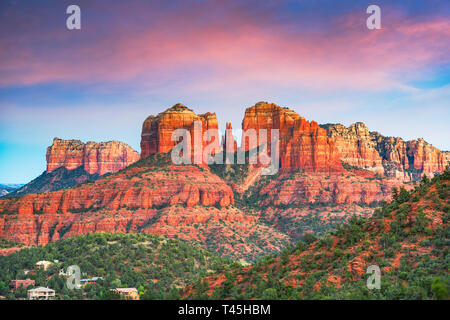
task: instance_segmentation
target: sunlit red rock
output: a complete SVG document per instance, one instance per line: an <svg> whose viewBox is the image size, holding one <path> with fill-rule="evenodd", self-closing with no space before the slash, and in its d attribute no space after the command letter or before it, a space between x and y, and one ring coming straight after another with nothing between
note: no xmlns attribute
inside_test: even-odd
<svg viewBox="0 0 450 320"><path fill-rule="evenodd" d="M416 180L420 180L423 174L431 176L444 171L447 163L445 154L422 139L407 141L397 137L386 137L376 132L370 132L364 123L359 122L347 127L340 124L332 124L322 125L327 131L328 135L335 143L339 151L340 158L342 162L350 166L368 170L383 176L384 175L406 181Z"/></svg>
<svg viewBox="0 0 450 320"><path fill-rule="evenodd" d="M367 127L364 123L358 122L347 128L340 124L333 124L323 125L322 127L326 129L328 134L334 141L337 148L338 148L341 161L351 166L367 169L376 173L383 175L384 173L384 168L382 164L382 159L376 148L377 144L373 139Z"/></svg>
<svg viewBox="0 0 450 320"><path fill-rule="evenodd" d="M192 110L181 104L177 104L165 111L160 113L156 116L150 115L144 122L142 127L141 142L141 160L155 153L167 153L178 144L178 141L172 140L172 134L177 129L185 129L189 131L191 139L191 147L192 161L198 164L194 158L194 153L198 152L200 163L203 161L202 157L203 147L210 142L203 141L203 133L207 130L214 130L217 138L219 137L218 132L218 122L215 113L208 113L197 115ZM201 124L195 131L195 123Z"/></svg>
<svg viewBox="0 0 450 320"><path fill-rule="evenodd" d="M259 102L256 105L246 109L245 116L242 125L242 129L244 133L248 130L254 129L258 134L258 146L265 141L260 141L265 132L260 129L267 130L266 138L269 154L272 150L271 141L271 129L279 129L279 143L280 167L291 170L302 169L309 172L343 172L344 170L340 161L338 151L332 140L327 136L327 132L314 121L309 122L292 110L264 102ZM246 151L252 147L247 139L243 136L242 141Z"/></svg>

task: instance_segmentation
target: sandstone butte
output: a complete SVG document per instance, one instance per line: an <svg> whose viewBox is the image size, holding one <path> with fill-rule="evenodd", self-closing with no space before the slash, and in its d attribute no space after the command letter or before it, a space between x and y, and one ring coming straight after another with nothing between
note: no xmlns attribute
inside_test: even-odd
<svg viewBox="0 0 450 320"><path fill-rule="evenodd" d="M258 133L258 145L261 143L260 138L261 129L267 130L268 151L271 152L271 129L278 129L280 142L279 146L280 162L280 167L289 170L302 169L308 172L312 172L333 173L344 172L337 148L332 140L327 136L327 132L314 121L309 122L295 112L287 108L282 108L274 104L270 104L265 102L260 102L246 110L242 125L242 129L244 134L246 130L253 129ZM244 147L247 151L250 147L249 142L243 135Z"/></svg>
<svg viewBox="0 0 450 320"><path fill-rule="evenodd" d="M381 258L384 264L380 266L382 274L388 273L391 282L402 282L403 287L407 287L407 280L399 275L404 274L401 264L417 268L427 264L435 277L440 273L445 276L448 272L445 266L446 245L431 245L430 242L444 237L449 225L445 210L450 204L448 193L450 184L448 171L439 182L432 183L425 187L422 185L408 200L397 206L389 206L359 225L362 232L355 239L355 227L346 226L339 232L328 236L325 241L321 240L300 244L286 255L276 257L256 265L239 268L211 276L204 277L204 282L207 286L206 292L209 296L218 288L224 286L226 279L234 279L233 285L237 287L237 291L245 295L245 299L260 299L262 295L256 296L258 291L254 290L260 278L267 280L279 281L294 288L300 288L308 285L308 278L315 282L312 292L323 286L340 287L351 282L367 279L364 275L370 265L378 265ZM184 298L195 299L199 297L197 291L199 287L189 286L184 291ZM396 239L395 246L385 244L389 236ZM399 231L413 236L394 236ZM302 291L298 298L304 298ZM435 261L440 256L441 260Z"/></svg>
<svg viewBox="0 0 450 320"><path fill-rule="evenodd" d="M138 153L125 143L116 141L102 142L99 143L91 142L84 143L78 140L62 140L55 137L52 145L48 147L46 156L47 162L47 172L49 173L60 167L64 167L69 170L73 170L80 167L90 174L104 175L106 173L113 173L122 169L139 160L140 157Z"/></svg>
<svg viewBox="0 0 450 320"><path fill-rule="evenodd" d="M284 230L295 239L299 232L285 225L301 220L308 212L301 204L310 203L323 204L324 222L358 204L369 204L391 198L391 187L405 185L425 174L432 175L445 169L447 161L443 153L421 139L405 142L399 138L384 137L375 132L369 132L364 124L358 123L346 128L341 125L319 125L313 121L309 122L293 111L273 104L260 102L246 110L242 125L242 130L279 129L281 166L280 173L253 191L250 185L258 181L257 170L249 170L249 179L244 179L246 185L241 188L232 188L232 184L211 173L208 167L191 165L177 166L172 164L167 153L177 144L171 138L173 129L186 128L193 136L194 122L200 120L203 130L218 130L218 121L214 112L198 115L180 103L155 116L149 116L142 125L141 160L119 172L73 188L0 200L0 237L30 245L43 244L65 237L94 232L149 232L173 237L177 236L208 247L208 242L215 241L221 252L233 252L234 244L240 248L233 254L248 257L257 252L277 251L288 237L275 229ZM55 139L54 143L47 151L48 171L54 170L59 166L72 169L82 166L89 172L103 173L116 171L137 160L138 156L129 146L115 142L95 144ZM259 209L252 215L245 209L234 208L234 190L257 192ZM231 124L227 124L224 144L235 144L230 134ZM338 213L326 207L330 204L338 204L342 210ZM273 226L259 224L260 215ZM244 243L250 237L258 239L259 245L252 241ZM360 207L351 212L363 212ZM246 141L243 147L248 150L249 146ZM201 149L207 144L201 141Z"/></svg>
<svg viewBox="0 0 450 320"><path fill-rule="evenodd" d="M145 158L152 154L169 152L178 142L171 140L173 131L177 129L185 129L190 132L191 138L192 150L196 150L203 151L203 147L209 143L203 141L202 136L197 137L194 131L195 122L201 122L201 132L208 130L213 130L216 137L219 137L218 126L218 121L215 113L209 113L197 115L190 109L181 104L177 104L156 116L150 115L144 122L142 127L141 142L141 159ZM193 161L194 163L194 152L192 152ZM213 139L210 143L216 143Z"/></svg>

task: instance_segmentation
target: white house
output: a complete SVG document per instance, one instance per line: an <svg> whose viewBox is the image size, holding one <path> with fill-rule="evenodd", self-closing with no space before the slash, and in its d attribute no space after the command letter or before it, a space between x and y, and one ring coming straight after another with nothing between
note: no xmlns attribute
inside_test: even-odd
<svg viewBox="0 0 450 320"><path fill-rule="evenodd" d="M47 270L49 266L53 264L53 262L49 261L38 261L36 264L36 268L37 270L41 270L41 269L45 271L46 270Z"/></svg>
<svg viewBox="0 0 450 320"><path fill-rule="evenodd" d="M30 300L45 300L54 299L55 295L55 290L51 289L47 287L39 287L37 288L28 290L27 293L27 298Z"/></svg>

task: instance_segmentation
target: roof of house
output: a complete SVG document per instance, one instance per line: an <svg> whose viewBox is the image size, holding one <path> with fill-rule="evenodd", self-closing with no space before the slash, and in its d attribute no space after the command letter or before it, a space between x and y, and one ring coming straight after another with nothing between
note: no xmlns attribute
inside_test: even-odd
<svg viewBox="0 0 450 320"><path fill-rule="evenodd" d="M47 287L39 287L37 288L36 288L28 290L28 291L37 292L54 292L56 291Z"/></svg>
<svg viewBox="0 0 450 320"><path fill-rule="evenodd" d="M26 279L14 279L10 281L12 282L34 282L35 280L28 278Z"/></svg>
<svg viewBox="0 0 450 320"><path fill-rule="evenodd" d="M111 289L114 290L124 292L137 292L137 289L135 288L114 288L116 289Z"/></svg>
<svg viewBox="0 0 450 320"><path fill-rule="evenodd" d="M96 281L100 280L104 281L105 279L102 277L91 277L93 278L83 279L79 280L82 282L92 281Z"/></svg>

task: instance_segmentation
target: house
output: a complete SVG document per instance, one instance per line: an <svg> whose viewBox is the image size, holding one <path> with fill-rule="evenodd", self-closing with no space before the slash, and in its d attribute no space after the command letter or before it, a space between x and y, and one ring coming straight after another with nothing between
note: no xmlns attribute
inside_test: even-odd
<svg viewBox="0 0 450 320"><path fill-rule="evenodd" d="M95 284L99 281L104 281L105 279L101 277L91 277L93 278L85 279L81 279L80 282L81 285L84 286L87 284Z"/></svg>
<svg viewBox="0 0 450 320"><path fill-rule="evenodd" d="M54 299L55 295L55 290L51 289L47 287L39 287L37 288L28 290L27 293L27 298L30 300L45 300Z"/></svg>
<svg viewBox="0 0 450 320"><path fill-rule="evenodd" d="M36 269L39 270L44 270L44 271L48 269L49 266L53 264L53 262L47 261L38 261L36 264Z"/></svg>
<svg viewBox="0 0 450 320"><path fill-rule="evenodd" d="M140 298L138 292L139 291L135 288L118 288L114 289L111 289L111 291L113 291L117 292L125 297L126 300L139 300Z"/></svg>
<svg viewBox="0 0 450 320"><path fill-rule="evenodd" d="M35 284L35 280L33 280L28 278L25 280L11 280L10 283L10 289L15 290L21 286L25 288L31 285L32 286L36 285Z"/></svg>

